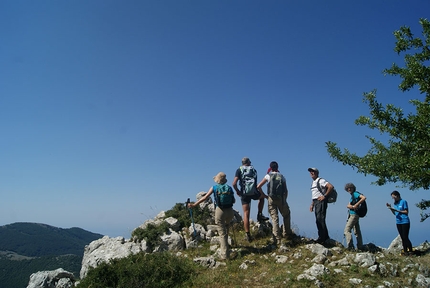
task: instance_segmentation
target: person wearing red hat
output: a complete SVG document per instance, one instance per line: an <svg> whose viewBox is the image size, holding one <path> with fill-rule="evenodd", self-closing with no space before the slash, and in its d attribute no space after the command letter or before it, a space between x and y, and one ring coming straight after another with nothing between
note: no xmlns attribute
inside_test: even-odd
<svg viewBox="0 0 430 288"><path fill-rule="evenodd" d="M290 209L287 201L288 191L285 177L278 171L278 162L272 161L268 170L268 172L260 183L258 184L257 189L264 194L262 187L267 183L268 210L272 221L272 232L275 245L282 245L281 241L281 237L290 238L294 235L291 229ZM283 218L282 230L279 224L279 219L278 210Z"/></svg>

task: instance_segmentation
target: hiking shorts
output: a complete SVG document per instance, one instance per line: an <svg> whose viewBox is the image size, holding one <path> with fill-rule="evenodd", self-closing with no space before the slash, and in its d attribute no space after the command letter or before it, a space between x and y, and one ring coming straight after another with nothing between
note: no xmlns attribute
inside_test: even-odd
<svg viewBox="0 0 430 288"><path fill-rule="evenodd" d="M251 200L259 200L260 196L261 198L261 193L259 192L260 193L250 196L246 196L242 195L241 198L241 203L242 205L246 204L250 204Z"/></svg>

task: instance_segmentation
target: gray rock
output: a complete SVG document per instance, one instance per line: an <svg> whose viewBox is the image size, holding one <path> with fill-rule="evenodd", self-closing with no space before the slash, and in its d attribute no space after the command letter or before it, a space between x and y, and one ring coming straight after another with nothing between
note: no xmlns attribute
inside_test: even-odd
<svg viewBox="0 0 430 288"><path fill-rule="evenodd" d="M194 261L194 262L204 267L209 268L217 268L219 265L217 261L212 257L199 257L192 260Z"/></svg>
<svg viewBox="0 0 430 288"><path fill-rule="evenodd" d="M402 241L400 235L398 235L391 243L387 249L386 248L386 252L394 254L400 254L403 248Z"/></svg>
<svg viewBox="0 0 430 288"><path fill-rule="evenodd" d="M417 281L418 287L430 287L430 278L426 278L424 275L420 274L418 274L415 279L416 283Z"/></svg>
<svg viewBox="0 0 430 288"><path fill-rule="evenodd" d="M168 223L170 228L174 231L177 232L180 230L180 223L177 219L172 217L169 217L163 220Z"/></svg>
<svg viewBox="0 0 430 288"><path fill-rule="evenodd" d="M367 252L363 253L357 253L353 261L362 267L369 267L375 264L376 260L376 256L373 254Z"/></svg>
<svg viewBox="0 0 430 288"><path fill-rule="evenodd" d="M357 285L362 283L362 280L357 278L352 278L347 281L351 284Z"/></svg>
<svg viewBox="0 0 430 288"><path fill-rule="evenodd" d="M324 264L326 262L327 258L325 255L322 255L320 254L318 255L311 260L311 261L315 263Z"/></svg>
<svg viewBox="0 0 430 288"><path fill-rule="evenodd" d="M328 256L332 256L332 252L328 249L323 246L324 245L318 244L308 244L304 247L309 250L313 253L320 255Z"/></svg>
<svg viewBox="0 0 430 288"><path fill-rule="evenodd" d="M286 263L288 261L288 257L284 255L276 255L276 257L275 255L276 263Z"/></svg>
<svg viewBox="0 0 430 288"><path fill-rule="evenodd" d="M321 276L324 274L328 274L330 273L329 269L324 266L325 265L319 264L313 264L313 266L308 269L304 271L304 273L315 277Z"/></svg>
<svg viewBox="0 0 430 288"><path fill-rule="evenodd" d="M74 286L75 278L73 274L60 268L52 271L42 271L31 274L29 282L27 288L68 288Z"/></svg>
<svg viewBox="0 0 430 288"><path fill-rule="evenodd" d="M87 274L89 267L97 267L100 263L108 262L112 259L123 258L128 256L132 254L136 254L140 252L149 252L144 249L147 249L146 242L136 243L131 241L127 241L122 237L111 238L105 235L103 238L96 240L92 242L84 248L84 254L80 274L80 278L83 279Z"/></svg>

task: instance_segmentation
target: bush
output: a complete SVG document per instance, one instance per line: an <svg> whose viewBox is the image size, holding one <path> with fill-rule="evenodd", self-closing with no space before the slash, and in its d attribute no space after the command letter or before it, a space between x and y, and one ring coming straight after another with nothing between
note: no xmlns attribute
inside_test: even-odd
<svg viewBox="0 0 430 288"><path fill-rule="evenodd" d="M142 241L144 238L147 243L148 246L152 249L161 244L161 240L160 236L169 231L169 224L166 222L162 222L161 224L157 226L153 224L148 224L146 228L145 229L139 228L135 229L132 234L132 237L137 239L138 241Z"/></svg>
<svg viewBox="0 0 430 288"><path fill-rule="evenodd" d="M172 217L178 219L181 228L190 226L192 222L190 212L188 208L182 203L177 203L173 208L165 213L166 217ZM199 206L192 209L192 215L195 223L198 223L202 225L214 224L214 220L207 205L202 210Z"/></svg>
<svg viewBox="0 0 430 288"><path fill-rule="evenodd" d="M180 258L166 252L154 253L148 254L140 253L135 255L131 255L125 258L111 260L111 263L101 263L97 268L90 269L86 277L81 281L77 287L106 288L106 287L119 288L142 287L178 287L184 284L195 273L195 269L192 260L185 258Z"/></svg>

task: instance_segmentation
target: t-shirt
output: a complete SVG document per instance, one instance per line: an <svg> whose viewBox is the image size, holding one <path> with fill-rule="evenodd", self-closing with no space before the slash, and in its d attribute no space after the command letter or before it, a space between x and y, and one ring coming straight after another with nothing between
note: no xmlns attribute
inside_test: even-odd
<svg viewBox="0 0 430 288"><path fill-rule="evenodd" d="M410 223L409 217L406 214L395 211L396 220L396 224L406 224ZM400 211L407 210L408 210L408 205L407 201L401 199L396 203L394 203L393 208Z"/></svg>
<svg viewBox="0 0 430 288"><path fill-rule="evenodd" d="M312 199L316 199L325 194L326 190L325 186L326 186L328 182L324 179L322 178L318 178L314 180L313 180L311 188L312 195ZM322 193L319 191L317 183L318 183L318 179L322 192Z"/></svg>
<svg viewBox="0 0 430 288"><path fill-rule="evenodd" d="M356 202L360 201L360 195L362 195L358 192L356 191L351 194L350 203L353 204L358 203ZM356 214L356 211L353 209L349 209L349 214L354 215ZM355 198L355 202L354 200Z"/></svg>

